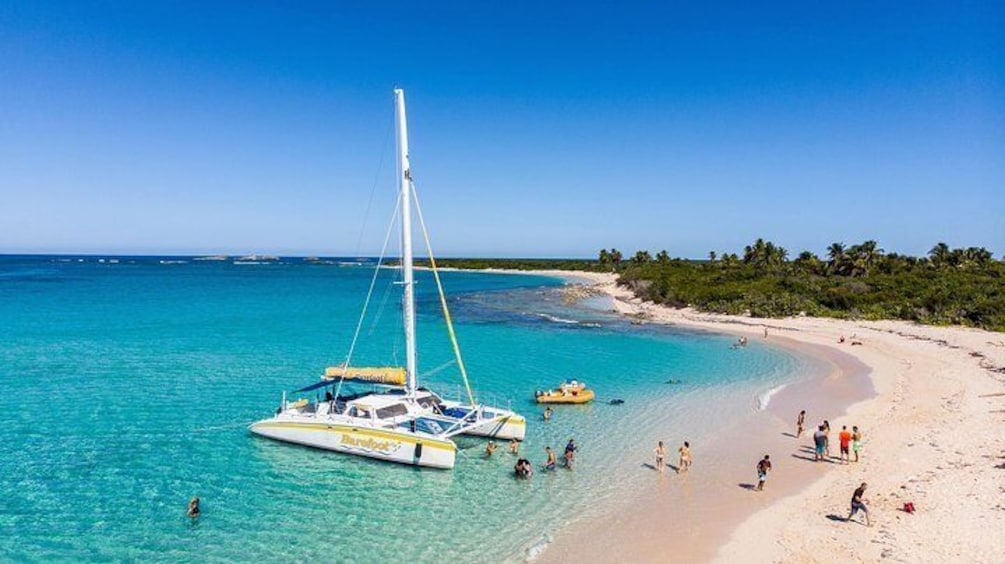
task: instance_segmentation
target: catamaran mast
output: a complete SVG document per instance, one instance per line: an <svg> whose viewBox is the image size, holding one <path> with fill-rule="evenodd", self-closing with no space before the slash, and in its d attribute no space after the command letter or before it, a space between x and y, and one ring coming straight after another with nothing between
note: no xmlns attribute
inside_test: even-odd
<svg viewBox="0 0 1005 564"><path fill-rule="evenodd" d="M415 314L411 217L412 188L408 152L407 125L405 107L404 90L395 88L397 153L401 206L402 250L403 320L406 345L406 361L407 379L406 388L410 397L414 397L416 388L417 363L415 333Z"/></svg>

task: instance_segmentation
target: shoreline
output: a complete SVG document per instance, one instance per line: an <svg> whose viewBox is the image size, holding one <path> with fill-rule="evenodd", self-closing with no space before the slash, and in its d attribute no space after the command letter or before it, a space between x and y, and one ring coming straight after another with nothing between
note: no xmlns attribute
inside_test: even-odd
<svg viewBox="0 0 1005 564"><path fill-rule="evenodd" d="M757 417L757 429L727 429L708 449L724 448L739 460L734 476L701 476L697 450L695 467L673 497L664 485L624 501L616 514L571 522L561 529L537 561L737 561L805 561L902 559L907 561L961 559L987 563L1005 559L1005 537L982 535L970 523L985 521L984 531L1005 528L1005 434L1000 432L1005 403L1005 334L960 327L933 327L898 321L854 321L820 318L761 319L678 310L643 302L616 284L614 273L492 270L487 272L551 276L566 279L572 299L608 296L615 311L640 323L657 323L763 340L766 327L768 344L824 360L833 367L827 375L790 382L776 392ZM837 455L836 436L842 425L858 425L864 432L862 460L856 464L814 463L806 453L812 432L792 438L795 416L800 409L807 409L807 427L829 418L832 428L833 453ZM874 527L844 522L851 491L862 481L870 483L867 497ZM736 486L750 480L751 469L762 451L771 452L775 466L765 492L755 493ZM914 515L899 511L908 500L919 509Z"/></svg>

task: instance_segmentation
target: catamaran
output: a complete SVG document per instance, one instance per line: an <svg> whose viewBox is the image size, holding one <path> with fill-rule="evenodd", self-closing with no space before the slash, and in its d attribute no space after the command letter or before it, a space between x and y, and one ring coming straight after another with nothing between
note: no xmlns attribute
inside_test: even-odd
<svg viewBox="0 0 1005 564"><path fill-rule="evenodd" d="M407 124L403 89L394 89L396 123L398 196L395 214L400 214L401 256L402 326L405 339L405 367L358 367L351 364L353 352L383 259L381 253L348 355L342 364L326 369L320 381L299 389L296 393L325 389L325 399L289 401L284 391L279 408L273 416L253 423L250 427L252 433L280 441L393 462L433 468L453 468L458 447L451 437L463 434L494 438L523 440L527 421L513 410L480 404L471 389L416 194L409 164ZM466 400L448 400L427 388L417 386L418 362L416 350L412 207L413 201L425 241L431 269L439 294L440 305L466 394ZM342 394L343 383L368 383L374 390Z"/></svg>

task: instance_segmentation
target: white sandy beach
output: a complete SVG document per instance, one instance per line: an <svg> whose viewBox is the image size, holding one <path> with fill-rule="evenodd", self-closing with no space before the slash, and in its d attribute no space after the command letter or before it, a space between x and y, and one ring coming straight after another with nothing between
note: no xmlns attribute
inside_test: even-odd
<svg viewBox="0 0 1005 564"><path fill-rule="evenodd" d="M638 562L699 561L794 562L877 561L881 559L909 562L1005 562L1005 435L1005 334L957 327L933 327L895 321L871 322L812 318L758 319L676 310L642 302L617 285L613 274L551 271L533 273L566 277L571 281L591 281L573 293L610 295L617 311L641 320L764 339L765 326L771 343L831 359L836 371L817 386L792 386L781 391L764 414L762 428L744 431L735 476L701 476L699 464L689 475L684 497L670 498L641 491L638 499L625 502L627 510L601 519L578 521L559 533L541 561ZM791 436L799 406L813 405L807 424L831 420L833 451L837 456L836 436L842 425L859 425L865 432L862 460L856 464L815 463L807 452L812 430L797 440ZM765 492L757 493L735 486L750 479L751 469L760 451L772 452L775 467ZM862 481L870 484L866 495L874 526L845 521L852 492ZM863 364L875 391L866 399L843 396L839 391ZM901 511L908 500L918 509L913 515Z"/></svg>

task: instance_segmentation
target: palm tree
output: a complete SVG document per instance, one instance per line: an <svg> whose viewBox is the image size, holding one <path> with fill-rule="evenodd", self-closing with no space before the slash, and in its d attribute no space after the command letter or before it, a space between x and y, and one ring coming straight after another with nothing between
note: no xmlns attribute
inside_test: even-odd
<svg viewBox="0 0 1005 564"><path fill-rule="evenodd" d="M835 274L842 274L846 269L846 265L847 259L845 243L835 242L828 247L828 255L829 259L828 263L828 267L831 272Z"/></svg>
<svg viewBox="0 0 1005 564"><path fill-rule="evenodd" d="M805 271L816 274L820 273L820 267L821 263L819 258L813 253L807 250L803 250L794 261L797 267Z"/></svg>
<svg viewBox="0 0 1005 564"><path fill-rule="evenodd" d="M965 261L970 265L981 267L986 266L991 261L993 254L984 247L969 247L963 253Z"/></svg>
<svg viewBox="0 0 1005 564"><path fill-rule="evenodd" d="M606 249L601 249L599 253L598 261L600 265L608 265L611 261L611 257L609 251Z"/></svg>
<svg viewBox="0 0 1005 564"><path fill-rule="evenodd" d="M774 250L770 257L770 261L775 265L780 265L786 262L788 258L788 250L780 246L774 246Z"/></svg>
<svg viewBox="0 0 1005 564"><path fill-rule="evenodd" d="M883 249L878 248L878 243L873 240L868 240L859 245L859 254L864 266L866 273L876 264L883 255L884 251Z"/></svg>
<svg viewBox="0 0 1005 564"><path fill-rule="evenodd" d="M828 257L831 262L839 262L844 258L845 254L845 245L842 243L836 242L831 244L828 248Z"/></svg>
<svg viewBox="0 0 1005 564"><path fill-rule="evenodd" d="M941 268L949 264L951 257L951 251L948 245L943 242L938 242L929 252L929 256L934 266Z"/></svg>
<svg viewBox="0 0 1005 564"><path fill-rule="evenodd" d="M641 250L636 252L636 253L632 259L633 264L638 265L642 265L650 263L652 261L652 257L648 250Z"/></svg>
<svg viewBox="0 0 1005 564"><path fill-rule="evenodd" d="M708 253L709 261L714 263L716 260L717 256L716 251L713 250Z"/></svg>
<svg viewBox="0 0 1005 564"><path fill-rule="evenodd" d="M666 250L661 250L656 256L656 261L661 264L666 265L670 260L670 256Z"/></svg>
<svg viewBox="0 0 1005 564"><path fill-rule="evenodd" d="M617 268L621 264L623 257L621 252L615 248L612 248L609 253L612 264Z"/></svg>

